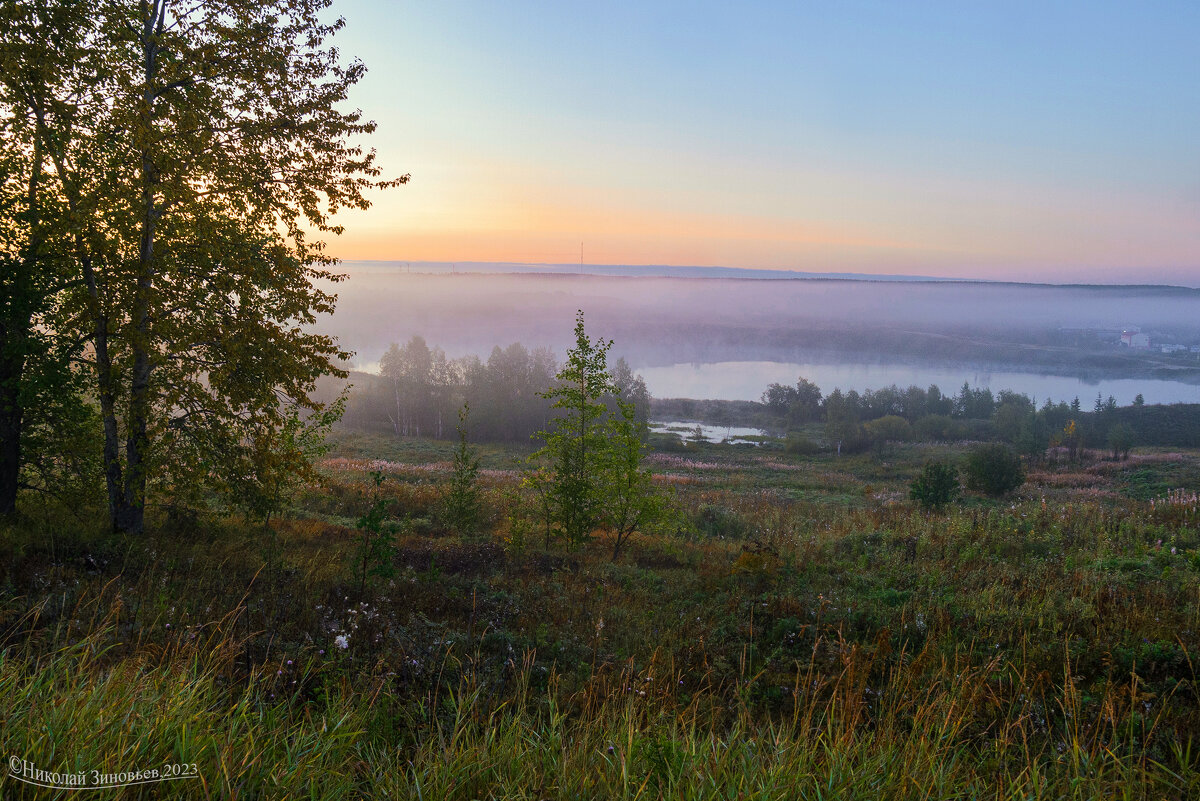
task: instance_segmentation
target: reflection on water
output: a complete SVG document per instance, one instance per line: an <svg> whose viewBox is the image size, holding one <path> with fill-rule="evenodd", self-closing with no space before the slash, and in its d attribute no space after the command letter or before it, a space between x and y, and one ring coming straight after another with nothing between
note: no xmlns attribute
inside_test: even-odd
<svg viewBox="0 0 1200 801"><path fill-rule="evenodd" d="M745 439L749 437L759 437L765 434L761 429L735 426L720 426L685 422L669 421L667 422L650 422L649 427L653 433L672 433L687 441L702 441L712 443L727 442L731 444L749 443L758 444L755 440Z"/></svg>
<svg viewBox="0 0 1200 801"><path fill-rule="evenodd" d="M988 371L975 368L947 368L905 364L803 364L757 361L678 364L666 367L644 367L637 370L643 377L652 396L662 398L758 400L770 383L793 384L802 376L815 383L827 394L836 388L860 391L882 388L894 384L900 387L937 385L945 394L955 395L964 382L994 391L1008 389L1029 395L1040 404L1048 397L1057 403L1079 397L1085 409L1090 409L1098 393L1106 399L1111 394L1120 405L1129 405L1140 392L1147 404L1200 403L1200 386L1158 379L1105 379L1090 381L1075 377L1004 371Z"/></svg>

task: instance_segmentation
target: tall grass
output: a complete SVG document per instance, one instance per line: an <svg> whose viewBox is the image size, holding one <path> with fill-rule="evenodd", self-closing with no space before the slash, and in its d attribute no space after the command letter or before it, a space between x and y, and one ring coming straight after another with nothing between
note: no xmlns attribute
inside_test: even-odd
<svg viewBox="0 0 1200 801"><path fill-rule="evenodd" d="M397 691L384 665L353 683L336 676L318 677L316 664L235 669L239 644L231 617L166 648L146 643L113 660L111 652L120 635L111 611L79 640L49 652L12 645L0 655L0 748L47 770L119 772L181 763L198 765L197 778L88 794L100 798L398 798L431 799L518 798L764 798L1195 798L1200 788L1190 740L1172 740L1161 757L1152 756L1158 718L1134 715L1140 701L1136 685L1114 684L1092 714L1084 714L1070 674L1048 680L993 659L976 665L966 651L948 656L932 645L893 661L881 676L875 663L883 657L842 641L831 643L843 653L840 670L826 671L815 657L795 662L788 715L756 715L747 692L763 677L746 664L731 685L714 676L695 676L656 658L642 668L599 669L569 693L554 672L540 678L533 653L509 665L511 691L500 698L471 670L464 671L456 686L416 702ZM48 792L6 778L1 786L6 798L41 797Z"/></svg>
<svg viewBox="0 0 1200 801"><path fill-rule="evenodd" d="M498 476L487 486L492 542L445 537L435 516L445 479L418 471L387 484L394 517L409 521L397 541L396 576L361 594L348 576L354 531L338 523L362 512L361 470L348 468L300 500L304 507L266 533L236 520L216 521L189 535L159 529L141 543L114 542L62 526L13 531L0 544L0 757L19 756L44 770L117 772L195 763L198 777L118 790L87 791L87 798L715 799L876 798L1200 798L1200 699L1193 661L1200 645L1200 537L1193 498L1177 493L1159 502L1090 497L1075 479L1049 477L1014 500L969 503L937 515L871 499L897 484L865 460L796 478L854 503L811 502L746 483L680 485L678 530L639 537L620 564L610 563L604 542L571 553L504 549L502 528L522 513L522 498ZM54 797L54 792L1 777L0 798ZM872 494L853 486L871 476Z"/></svg>

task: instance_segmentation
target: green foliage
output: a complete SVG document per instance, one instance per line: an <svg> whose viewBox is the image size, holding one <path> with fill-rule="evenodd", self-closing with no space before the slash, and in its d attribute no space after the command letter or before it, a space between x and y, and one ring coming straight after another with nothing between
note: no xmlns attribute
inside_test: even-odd
<svg viewBox="0 0 1200 801"><path fill-rule="evenodd" d="M248 517L268 526L272 518L281 513L302 483L319 480L313 463L329 452L328 434L344 413L348 389L332 402L307 413L297 404L287 404L281 415L281 424L263 421L251 431L247 438L232 445L231 449L219 452L222 480L219 486L231 506L239 509ZM195 503L194 492L184 481L169 487L168 493L174 500Z"/></svg>
<svg viewBox="0 0 1200 801"><path fill-rule="evenodd" d="M1001 391L1001 403L996 408L992 416L992 420L997 434L1000 438L1010 443L1017 443L1021 436L1023 428L1028 427L1037 414L1032 402L1025 396L1005 391Z"/></svg>
<svg viewBox="0 0 1200 801"><path fill-rule="evenodd" d="M454 454L450 486L444 508L445 517L451 528L461 536L473 536L478 528L480 513L479 491L477 485L480 461L473 448L469 446L467 436L467 421L469 413L469 405L464 405L460 411L457 429L459 436L459 444Z"/></svg>
<svg viewBox="0 0 1200 801"><path fill-rule="evenodd" d="M287 408L320 409L309 397L319 376L342 373L334 363L348 356L331 337L311 331L317 314L331 313L337 297L317 284L341 280L317 236L340 231L331 216L341 208L367 208L366 190L405 181L379 181L373 155L356 140L375 129L359 112L343 110L349 91L364 75L361 63L343 64L329 41L343 24L321 15L329 1L242 0L184 5L156 0L91 4L54 2L5 4L0 11L1 104L5 125L0 150L5 175L28 178L26 209L0 200L0 233L19 279L0 288L4 342L29 344L32 330L75 345L67 355L86 368L89 400L95 404L111 526L126 533L142 533L149 499L221 483L228 456L288 425ZM16 409L5 397L21 381L6 346L0 354L0 414ZM5 416L0 427L0 481L10 473L12 435L21 433Z"/></svg>
<svg viewBox="0 0 1200 801"><path fill-rule="evenodd" d="M1114 459L1127 459L1134 442L1134 431L1128 424L1118 423L1110 427L1107 438L1107 443Z"/></svg>
<svg viewBox="0 0 1200 801"><path fill-rule="evenodd" d="M865 423L863 427L866 436L873 442L904 442L912 439L912 426L903 418L896 415L887 415Z"/></svg>
<svg viewBox="0 0 1200 801"><path fill-rule="evenodd" d="M644 530L662 518L664 508L663 499L653 486L651 473L641 465L646 447L644 440L645 424L636 420L636 409L632 402L617 398L618 414L608 418L608 458L602 478L603 517L604 523L614 536L613 561L618 558L622 548L636 531Z"/></svg>
<svg viewBox="0 0 1200 801"><path fill-rule="evenodd" d="M387 501L380 497L380 489L385 480L384 474L379 471L371 472L373 491L370 508L355 522L360 536L354 556L353 567L353 579L357 582L360 595L364 592L369 581L376 578L391 578L395 573L395 526L388 522Z"/></svg>
<svg viewBox="0 0 1200 801"><path fill-rule="evenodd" d="M1200 775L1186 743L1197 736L1197 706L1189 657L1200 651L1200 539L1191 492L1143 503L1099 493L1132 472L1110 463L1074 487L1075 467L1037 472L1038 492L1001 504L974 504L931 517L906 504L833 500L867 482L894 499L920 465L885 469L872 459L819 455L804 461L713 445L700 460L670 458L681 508L733 540L650 531L614 565L602 546L549 555L520 548L535 519L534 497L510 485L508 495L487 494L509 514L512 543L406 536L395 542L396 585L347 594L344 564L328 555L346 541L337 509L361 511L367 459L327 470L327 483L307 498L330 513L277 518L282 568L274 585L258 579L257 532L215 520L197 538L165 537L133 549L99 530L89 535L63 518L0 535L0 612L10 620L0 659L0 747L51 768L129 760L197 762L207 784L172 784L174 795L416 798L557 797L606 798L767 796L903 797L917 780L936 797L1117 797L1130 785L1165 798L1196 798ZM448 460L450 448L409 444L410 472L394 437L379 438L393 464L384 490L394 506L433 508L451 478L426 462ZM1197 454L1179 453L1138 464L1168 486L1194 486ZM949 447L905 446L898 458L950 453ZM804 481L805 500L784 494Z"/></svg>
<svg viewBox="0 0 1200 801"><path fill-rule="evenodd" d="M974 447L968 455L965 466L966 484L969 489L981 492L994 497L1000 497L1016 489L1024 483L1025 476L1019 455L1006 445L999 443L988 443Z"/></svg>
<svg viewBox="0 0 1200 801"><path fill-rule="evenodd" d="M788 432L784 445L785 451L790 454L803 456L816 454L821 451L820 445L815 441L801 432Z"/></svg>
<svg viewBox="0 0 1200 801"><path fill-rule="evenodd" d="M859 420L859 394L853 391L845 394L836 389L825 399L826 429L826 437L839 454L860 452L870 446L870 441Z"/></svg>
<svg viewBox="0 0 1200 801"><path fill-rule="evenodd" d="M791 387L775 383L770 384L762 396L762 402L773 416L789 424L801 424L819 420L821 415L822 394L819 386L800 376L795 387Z"/></svg>
<svg viewBox="0 0 1200 801"><path fill-rule="evenodd" d="M929 509L938 509L953 501L959 492L960 487L957 469L953 465L943 462L931 461L925 465L922 471L910 484L909 497L923 507Z"/></svg>
<svg viewBox="0 0 1200 801"><path fill-rule="evenodd" d="M939 414L926 416L918 420L914 426L914 433L920 440L948 442L965 439L967 432L966 424L947 415Z"/></svg>
<svg viewBox="0 0 1200 801"><path fill-rule="evenodd" d="M547 473L544 485L550 520L556 534L571 547L579 547L602 521L604 503L602 477L610 462L605 398L615 392L607 368L607 354L612 342L602 340L592 341L585 331L583 315L581 310L576 317L575 347L568 351L566 363L558 374L556 384L543 394L558 413L550 429L538 433L544 444L531 458L531 463L545 465Z"/></svg>
<svg viewBox="0 0 1200 801"><path fill-rule="evenodd" d="M575 344L553 387L543 394L558 412L550 429L537 434L546 444L528 459L523 484L535 493L545 524L546 543L558 536L574 549L588 540L596 527L605 526L614 534L614 561L633 532L652 524L661 515L662 505L642 463L647 435L645 422L640 420L636 401L641 394L635 383L624 394L608 371L607 354L613 342L602 340L592 341L585 331L583 311L576 313ZM629 385L627 367L622 371Z"/></svg>
<svg viewBox="0 0 1200 801"><path fill-rule="evenodd" d="M740 539L745 537L747 532L747 524L736 511L720 506L709 504L702 504L695 514L695 525L699 533L707 537L716 538Z"/></svg>

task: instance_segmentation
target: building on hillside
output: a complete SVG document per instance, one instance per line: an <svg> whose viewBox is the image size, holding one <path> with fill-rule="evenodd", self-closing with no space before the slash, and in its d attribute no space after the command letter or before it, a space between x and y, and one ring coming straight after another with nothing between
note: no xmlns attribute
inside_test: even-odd
<svg viewBox="0 0 1200 801"><path fill-rule="evenodd" d="M1149 349L1151 344L1149 336L1141 332L1136 328L1125 329L1122 333L1120 342L1122 346L1139 349Z"/></svg>

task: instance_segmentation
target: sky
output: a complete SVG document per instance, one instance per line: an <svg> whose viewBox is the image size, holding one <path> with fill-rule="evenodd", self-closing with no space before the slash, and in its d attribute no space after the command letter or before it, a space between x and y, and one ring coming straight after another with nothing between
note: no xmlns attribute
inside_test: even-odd
<svg viewBox="0 0 1200 801"><path fill-rule="evenodd" d="M344 57L362 59L370 70L351 98L380 127L370 139L387 177L411 173L410 184L374 195L372 209L339 216L347 230L330 248L341 258L461 262L578 263L610 264L695 265L1063 282L1200 284L1200 2L806 2L498 2L335 0L333 10L347 21L336 41Z"/></svg>

